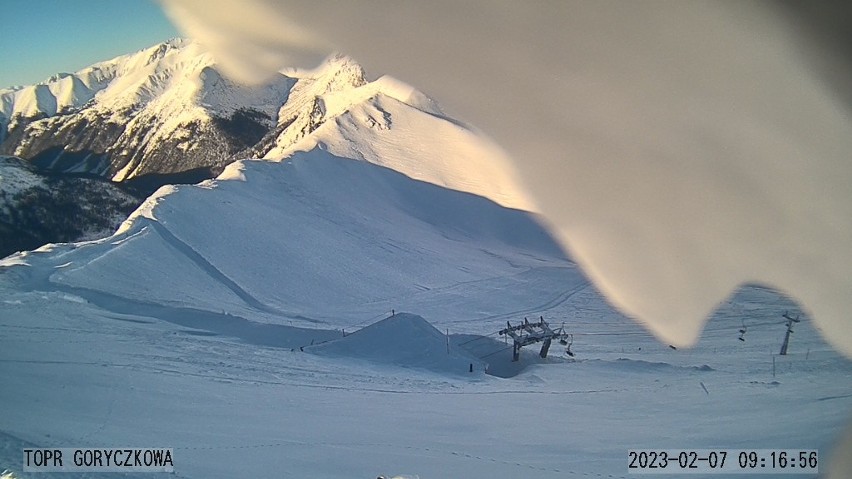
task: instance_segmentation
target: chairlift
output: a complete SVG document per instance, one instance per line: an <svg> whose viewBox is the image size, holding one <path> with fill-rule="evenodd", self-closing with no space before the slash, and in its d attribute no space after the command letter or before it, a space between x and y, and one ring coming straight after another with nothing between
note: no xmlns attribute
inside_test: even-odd
<svg viewBox="0 0 852 479"><path fill-rule="evenodd" d="M538 323L530 323L526 316L523 322L513 327L510 321L507 321L507 327L497 333L513 340L513 352L512 361L515 362L520 359L520 349L524 346L540 342L542 342L541 350L539 354L541 358L546 358L553 339L568 347L567 353L572 357L574 353L570 351L570 347L573 342L573 336L564 332L564 322L559 329L553 330L541 315ZM570 342L564 340L570 336L571 338Z"/></svg>
<svg viewBox="0 0 852 479"><path fill-rule="evenodd" d="M564 346L568 345L568 341L566 340L565 327L565 321L564 323L563 321L561 327L555 332L560 336L559 343Z"/></svg>

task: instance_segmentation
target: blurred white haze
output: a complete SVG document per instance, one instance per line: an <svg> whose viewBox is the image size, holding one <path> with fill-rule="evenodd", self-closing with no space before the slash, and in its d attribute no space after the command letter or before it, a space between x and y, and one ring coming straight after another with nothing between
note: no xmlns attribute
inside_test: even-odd
<svg viewBox="0 0 852 479"><path fill-rule="evenodd" d="M852 357L852 100L850 8L840 3L632 1L500 1L496 0L364 1L292 0L161 0L172 19L185 33L210 47L232 78L253 83L286 66L313 67L334 49L355 57L372 75L390 74L433 96L451 115L477 126L505 148L529 196L562 243L614 305L646 325L662 340L679 346L695 343L709 313L743 283L758 283L782 290L798 301L837 349Z"/></svg>

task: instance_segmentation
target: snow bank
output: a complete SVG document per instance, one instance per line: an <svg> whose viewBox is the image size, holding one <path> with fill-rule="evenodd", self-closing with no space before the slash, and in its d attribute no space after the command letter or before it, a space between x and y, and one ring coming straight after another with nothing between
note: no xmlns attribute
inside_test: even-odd
<svg viewBox="0 0 852 479"><path fill-rule="evenodd" d="M464 350L448 345L448 337L420 316L407 313L398 313L390 317L368 326L343 338L326 343L304 348L309 352L327 356L342 357L401 367L423 369L443 373L470 374L471 366L478 375L485 371L487 364Z"/></svg>

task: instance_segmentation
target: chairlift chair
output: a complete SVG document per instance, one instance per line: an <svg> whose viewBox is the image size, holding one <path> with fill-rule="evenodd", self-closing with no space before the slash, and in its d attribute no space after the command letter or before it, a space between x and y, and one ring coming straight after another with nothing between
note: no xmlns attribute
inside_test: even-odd
<svg viewBox="0 0 852 479"><path fill-rule="evenodd" d="M562 344L567 346L565 351L570 357L574 357L575 353L571 351L571 346L573 343L573 334L569 334L570 342L566 341L564 338L559 342Z"/></svg>

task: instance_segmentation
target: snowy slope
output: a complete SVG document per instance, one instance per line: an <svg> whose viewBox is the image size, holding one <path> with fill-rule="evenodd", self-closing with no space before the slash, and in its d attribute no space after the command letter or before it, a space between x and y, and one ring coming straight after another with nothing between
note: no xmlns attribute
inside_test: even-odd
<svg viewBox="0 0 852 479"><path fill-rule="evenodd" d="M542 270L536 289L505 291L506 297L518 300L511 307L535 309L586 283L530 213L508 209L484 198L418 181L383 167L336 156L318 148L307 152L296 152L288 162L248 161L234 163L216 180L196 186L166 187L152 197L123 225L119 236L64 251L26 255L33 260L68 265L50 275L51 282L66 288L81 288L136 301L140 287L143 301L239 315L258 314L266 321L276 322L305 319L340 327L355 323L393 309L406 309L436 320L498 317L513 310L489 300L491 292L522 283L531 270ZM546 278L561 278L549 285ZM207 291L217 292L212 302Z"/></svg>
<svg viewBox="0 0 852 479"><path fill-rule="evenodd" d="M89 173L151 185L208 178L232 160L247 157L263 157L279 161L288 157L293 147L303 152L322 144L332 148L332 153L388 167L416 179L484 196L507 206L533 210L514 181L501 151L474 131L445 116L432 100L409 86L387 76L370 82L361 66L348 57L336 54L312 71L289 70L263 86L241 86L230 82L217 73L215 62L197 44L184 40L173 40L142 51L103 62L71 75L65 73L36 86L18 89L4 96L5 115L11 115L10 134L0 149L21 155L41 168L54 172ZM55 234L55 228L7 244L4 253L33 248L47 242L89 239L111 232L100 227L84 235ZM52 223L68 217L67 209L46 208L40 215ZM26 110L27 92L46 92L35 111ZM107 217L91 219L115 225L112 211ZM45 108L46 103L61 105L56 108Z"/></svg>
<svg viewBox="0 0 852 479"><path fill-rule="evenodd" d="M338 332L260 328L260 314L245 313L250 320L165 305L158 309L137 303L128 308L116 299L41 281L41 277L72 267L58 261L79 259L91 245L76 245L4 260L30 264L0 272L0 331L6 341L1 356L0 464L21 477L40 477L21 473L21 448L106 444L174 447L178 477L250 476L257 477L285 476L322 478L394 476L502 478L633 477L626 469L626 450L638 448L819 448L821 469L832 453L831 444L852 407L852 366L825 343L807 318L797 328L788 357L775 356L784 330L779 314L794 304L770 291L751 287L724 304L695 349L675 351L661 344L643 329L614 311L592 288L583 288L566 301L539 308L551 322L565 321L575 337L573 362L560 356L560 347L554 344L550 359L507 379L419 370L388 359L416 351L424 338L422 330L381 323L345 337L352 345L329 354L308 354L311 344L342 336ZM505 280L504 287L487 292L491 303L510 306L518 300L505 294L513 289L532 291L541 270L533 270L527 280ZM497 324L475 318L436 324L455 332L490 335ZM507 362L510 352L500 343L477 355ZM124 292L140 300L148 294L143 283L127 280ZM181 256L174 247L171 253L149 253L164 264ZM744 343L736 339L743 318L750 327ZM211 304L219 302L221 291L210 288L205 297ZM441 358L426 350L427 356L412 359L438 362ZM784 477L813 478L810 474L793 473ZM180 276L174 288L190 285ZM522 361L535 353L524 348Z"/></svg>
<svg viewBox="0 0 852 479"><path fill-rule="evenodd" d="M534 211L535 206L519 184L505 154L487 138L443 114L436 104L423 94L389 76L354 89L334 92L318 98L319 112L317 123L321 124L314 133L297 144L282 134L275 146L265 154L264 158L277 160L286 159L291 150L308 150L318 147L338 156L357 159L398 171L412 178L456 190L483 196L509 207Z"/></svg>

